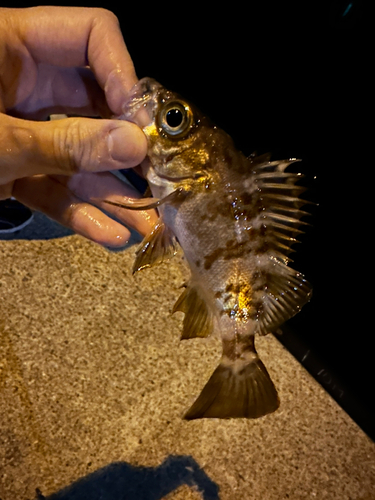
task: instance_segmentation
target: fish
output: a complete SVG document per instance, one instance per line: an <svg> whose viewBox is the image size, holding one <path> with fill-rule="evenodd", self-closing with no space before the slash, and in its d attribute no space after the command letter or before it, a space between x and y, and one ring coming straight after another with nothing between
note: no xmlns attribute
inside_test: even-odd
<svg viewBox="0 0 375 500"><path fill-rule="evenodd" d="M312 288L304 276L289 266L292 247L306 222L300 219L309 213L301 209L307 202L300 197L305 188L297 183L303 176L286 170L298 159L271 161L270 155L245 155L236 148L231 137L180 95L165 88L153 79L147 77L138 81L131 91L122 118L138 124L146 135L148 146L147 160L142 167L153 197L122 202L106 201L111 204L134 210L157 208L159 218L136 252L133 272L156 265L172 257L180 246L190 270L190 277L172 310L184 313L181 339L205 338L213 334L219 335L222 342L222 359L196 400L183 417L188 420L204 418L259 418L276 411L280 403L277 390L255 348L255 336L274 332L287 320L299 312L311 298Z"/></svg>

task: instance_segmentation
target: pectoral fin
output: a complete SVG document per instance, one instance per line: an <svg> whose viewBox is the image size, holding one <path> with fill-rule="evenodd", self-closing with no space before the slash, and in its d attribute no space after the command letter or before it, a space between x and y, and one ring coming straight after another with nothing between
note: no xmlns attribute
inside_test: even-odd
<svg viewBox="0 0 375 500"><path fill-rule="evenodd" d="M144 198L138 199L128 198L127 201L119 202L108 200L100 200L104 203L114 206L131 210L146 210L156 208L162 203L160 203L161 199L150 197L148 198Z"/></svg>
<svg viewBox="0 0 375 500"><path fill-rule="evenodd" d="M177 244L175 236L169 228L163 223L161 219L159 219L149 234L145 237L136 253L136 258L133 267L133 273L145 268L154 266L174 256L177 251Z"/></svg>
<svg viewBox="0 0 375 500"><path fill-rule="evenodd" d="M156 198L143 198L139 199L129 198L125 199L125 201L117 202L110 200L100 200L104 203L122 208L130 210L143 210L154 209L165 203L171 204L183 201L187 194L187 192L183 188L179 188L174 191L163 198L160 199Z"/></svg>
<svg viewBox="0 0 375 500"><path fill-rule="evenodd" d="M212 314L209 310L199 288L195 286L188 285L187 287L177 301L173 309L173 312L180 311L185 313L183 324L183 331L180 339L188 339L198 337L206 337L210 335L213 329L213 321Z"/></svg>

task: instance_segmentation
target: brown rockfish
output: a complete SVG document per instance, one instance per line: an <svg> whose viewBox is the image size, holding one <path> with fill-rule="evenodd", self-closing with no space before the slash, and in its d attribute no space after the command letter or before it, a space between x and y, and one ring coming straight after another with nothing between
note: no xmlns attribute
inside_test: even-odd
<svg viewBox="0 0 375 500"><path fill-rule="evenodd" d="M148 140L148 165L144 172L154 197L119 205L134 209L158 208L160 218L137 252L134 271L159 263L176 252L176 241L181 246L191 272L190 280L172 310L185 312L182 339L206 337L215 331L221 335L223 350L221 361L198 398L183 418L190 419L209 417L224 418L257 418L274 411L280 406L277 391L254 347L254 335L275 331L281 324L296 314L311 297L311 289L304 276L287 266L289 253L302 224L301 217L307 213L300 209L306 202L299 197L304 189L295 184L301 175L286 172L286 167L297 160L271 161L267 155L246 157L236 149L231 138L188 102L176 94L167 90L151 78L144 78L137 83L131 92L124 117L141 126Z"/></svg>

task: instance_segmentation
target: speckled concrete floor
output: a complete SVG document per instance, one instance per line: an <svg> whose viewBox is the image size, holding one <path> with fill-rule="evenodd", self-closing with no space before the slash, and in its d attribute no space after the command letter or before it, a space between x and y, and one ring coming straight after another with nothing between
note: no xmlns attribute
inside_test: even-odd
<svg viewBox="0 0 375 500"><path fill-rule="evenodd" d="M66 236L60 239L25 241L0 241L0 500L45 499L50 500L196 499L217 500L255 499L274 500L289 499L370 500L375 498L375 445L281 345L272 335L257 340L258 349L280 393L281 408L274 414L255 421L182 421L181 416L198 394L220 358L220 343L217 338L179 342L182 314L169 315L186 273L181 256L154 269L131 275L134 246L120 253L112 253L77 236Z"/></svg>

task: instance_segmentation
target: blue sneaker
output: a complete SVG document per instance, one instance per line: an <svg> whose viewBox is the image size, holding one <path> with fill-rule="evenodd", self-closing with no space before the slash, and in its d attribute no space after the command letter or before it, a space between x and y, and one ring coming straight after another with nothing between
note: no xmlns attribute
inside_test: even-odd
<svg viewBox="0 0 375 500"><path fill-rule="evenodd" d="M7 234L15 232L21 230L31 222L33 218L33 215L31 210L14 199L8 199L6 200L0 200L0 234Z"/></svg>

